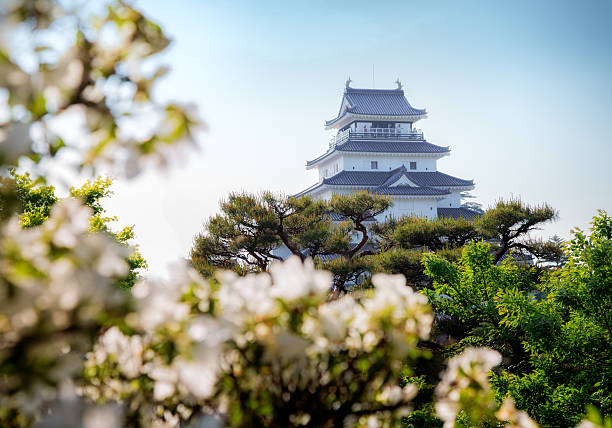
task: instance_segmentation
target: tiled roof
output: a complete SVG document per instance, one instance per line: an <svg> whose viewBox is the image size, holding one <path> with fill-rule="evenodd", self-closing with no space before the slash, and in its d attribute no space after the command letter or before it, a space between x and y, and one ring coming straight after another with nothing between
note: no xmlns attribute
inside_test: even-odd
<svg viewBox="0 0 612 428"><path fill-rule="evenodd" d="M445 153L450 151L448 147L439 146L423 141L362 141L350 140L342 144L336 145L336 150L340 151L359 152L373 152L396 153Z"/></svg>
<svg viewBox="0 0 612 428"><path fill-rule="evenodd" d="M372 115L399 116L422 116L426 114L426 109L417 109L411 106L405 97L403 90L399 89L384 90L382 89L359 89L347 87L344 93L344 98L348 101L349 105L346 111L357 114ZM344 115L344 112L340 111L338 117L327 122L327 124L331 124Z"/></svg>
<svg viewBox="0 0 612 428"><path fill-rule="evenodd" d="M438 171L434 172L413 172L407 171L406 174L411 181L420 186L471 186L474 184L472 180L465 180L448 175Z"/></svg>
<svg viewBox="0 0 612 428"><path fill-rule="evenodd" d="M479 213L463 207L458 208L438 208L437 211L438 217L463 218L470 220L479 218L482 216Z"/></svg>
<svg viewBox="0 0 612 428"><path fill-rule="evenodd" d="M344 185L367 186L380 186L386 181L390 174L390 172L382 171L348 171L344 170L333 176L323 180L323 184L336 185Z"/></svg>
<svg viewBox="0 0 612 428"><path fill-rule="evenodd" d="M424 109L416 109L411 106L404 95L404 91L400 89L387 90L375 89L364 89L346 88L345 95L350 104L349 111L357 114L388 115L422 115L426 113Z"/></svg>
<svg viewBox="0 0 612 428"><path fill-rule="evenodd" d="M329 149L326 153L312 160L307 161L306 165L310 166L327 157L336 151L353 152L397 153L409 153L413 154L428 153L450 153L450 148L439 146L423 141L378 141L356 140L349 140L341 144L336 145L334 149Z"/></svg>
<svg viewBox="0 0 612 428"><path fill-rule="evenodd" d="M413 182L419 186L429 187L462 186L469 186L473 185L473 181L460 179L440 172L410 172L403 166L390 171L350 171L344 170L333 176L323 180L323 184L336 185L373 186L387 185L392 184L390 179L399 177L404 174Z"/></svg>

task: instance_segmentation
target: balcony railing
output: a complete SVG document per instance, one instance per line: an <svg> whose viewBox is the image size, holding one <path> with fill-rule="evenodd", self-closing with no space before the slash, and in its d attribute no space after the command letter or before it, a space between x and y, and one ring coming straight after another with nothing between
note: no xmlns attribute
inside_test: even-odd
<svg viewBox="0 0 612 428"><path fill-rule="evenodd" d="M362 139L362 140L383 139L415 140L423 140L423 132L420 130L402 130L391 128L371 128L364 132L356 132L349 129L340 132L330 140L330 146L332 148L349 140Z"/></svg>

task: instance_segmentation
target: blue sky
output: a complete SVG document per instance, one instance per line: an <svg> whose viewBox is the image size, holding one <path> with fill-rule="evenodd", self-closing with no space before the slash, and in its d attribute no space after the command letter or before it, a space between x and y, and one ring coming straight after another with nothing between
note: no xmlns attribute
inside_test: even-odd
<svg viewBox="0 0 612 428"><path fill-rule="evenodd" d="M417 108L427 108L430 117L418 123L430 143L451 147L451 156L439 161L439 170L476 181L475 199L486 207L501 197L519 196L528 203L547 202L560 211L560 220L544 229L543 236L558 234L567 238L572 227L586 227L598 208L612 212L612 25L612 1L425 2L296 2L180 1L147 0L137 3L171 35L175 42L161 60L171 66L171 74L159 85L160 98L195 102L209 130L199 136L200 152L185 157L166 173L151 172L134 181L115 183L116 194L107 206L124 223L135 223L139 243L155 274L161 274L167 262L187 254L194 234L201 230L204 220L218 210L218 201L231 191L267 189L292 194L315 182L314 172L304 170L304 163L325 151L330 134L323 130L323 121L336 115L346 78L350 76L355 87L372 87L372 66L375 88L392 87L399 76L409 100Z"/></svg>

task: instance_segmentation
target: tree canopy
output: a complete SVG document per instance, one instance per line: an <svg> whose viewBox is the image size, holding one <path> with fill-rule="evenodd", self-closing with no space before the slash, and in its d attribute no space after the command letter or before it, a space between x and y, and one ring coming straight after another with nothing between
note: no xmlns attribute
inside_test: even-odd
<svg viewBox="0 0 612 428"><path fill-rule="evenodd" d="M362 191L349 195L336 195L328 201L314 200L310 197L288 198L267 192L257 195L245 193L233 193L220 204L221 212L206 221L203 232L195 237L190 257L192 265L206 276L210 276L215 268L231 269L242 274L267 270L271 262L293 254L304 260L310 256L320 266L334 273L334 296L344 293L358 283L367 287L369 277L375 272L400 273L412 280L411 284L419 288L429 283L420 261L426 251L434 251L451 261L458 259L461 248L469 242L486 240L492 243L493 263L518 250L551 260L559 257L560 247L558 242L537 240L529 237L529 233L547 221L554 220L555 212L548 207L532 207L518 200L500 201L480 219L448 218L429 219L417 217L392 218L380 223L375 221L375 217L387 210L392 203L388 198Z"/></svg>
<svg viewBox="0 0 612 428"><path fill-rule="evenodd" d="M318 201L308 197L298 198L277 197L268 192L257 195L245 194L230 194L227 200L221 202L221 213L209 219L205 225L205 231L195 237L191 255L191 263L203 274L211 272L213 268L229 268L242 273L267 270L271 260L282 260L281 245L289 252L303 260L309 257L320 260L332 259L329 264L337 277L336 284L344 292L344 284L360 274L354 260L371 253L373 242L368 223L390 206L390 199L364 191L347 196L336 195L329 201Z"/></svg>
<svg viewBox="0 0 612 428"><path fill-rule="evenodd" d="M520 409L525 410L543 426L573 426L583 417L586 406L593 406L604 415L612 412L610 398L612 394L612 322L612 219L603 211L593 219L590 236L579 230L564 247L569 264L546 275L534 275L533 268L525 268L506 260L497 266L493 264L494 259L488 243L473 243L465 247L460 261L451 263L433 254L426 255L423 260L426 272L433 280L433 288L427 291L430 302L440 317L434 329L452 336L454 344L446 350L455 354L467 346L484 345L499 351L504 358L501 368L493 377L494 389L499 398L510 395Z"/></svg>

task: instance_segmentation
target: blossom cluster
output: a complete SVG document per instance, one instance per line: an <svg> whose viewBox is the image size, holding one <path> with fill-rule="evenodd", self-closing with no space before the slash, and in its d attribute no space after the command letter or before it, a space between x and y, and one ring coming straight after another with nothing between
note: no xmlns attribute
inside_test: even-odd
<svg viewBox="0 0 612 428"><path fill-rule="evenodd" d="M185 268L172 284L140 283L133 290L137 311L127 317L129 333L112 328L105 332L87 358L86 368L89 384L82 388L82 393L97 401L128 399L139 404L139 421L145 425L174 426L203 412L222 412L226 424L280 426L298 425L319 426L328 423L375 426L394 420L410 409L406 406L417 391L414 386L398 387L398 374L403 362L418 355L416 340L428 337L433 319L423 296L412 291L401 276L378 275L373 278L376 289L371 296L356 298L349 296L337 301L326 302L332 278L329 273L316 270L311 262L294 258L272 266L270 274L256 274L243 277L227 272L220 274L218 284L206 282Z"/></svg>
<svg viewBox="0 0 612 428"><path fill-rule="evenodd" d="M29 425L50 403L53 409L43 420L43 427L69 420L90 426L240 426L391 426L410 411L410 402L416 393L416 385L398 386L401 365L420 355L416 342L429 337L433 319L425 296L414 292L400 275L374 275L375 289L328 302L332 275L296 258L272 265L269 273L240 276L230 272L219 272L217 281L205 280L187 266L178 266L170 281L141 280L131 291L118 289L113 283L126 272L125 249L103 234L89 232L90 209L69 198L56 205L47 221L37 228L21 229L17 217L2 226L0 255L0 363L3 377L0 383L0 421L16 425ZM487 373L502 360L498 352L484 348L472 348L450 360L436 391L436 411L446 426L453 426L459 420L477 425L487 421L517 428L533 428L538 426L508 398L500 406L494 402ZM73 381L82 400L75 399ZM581 426L601 426L586 420Z"/></svg>
<svg viewBox="0 0 612 428"><path fill-rule="evenodd" d="M0 408L17 409L26 415L33 415L40 410L42 404L55 398L56 392L64 382L72 379L79 370L82 356L91 346L94 337L105 321L125 315L126 295L112 284L127 271L128 267L125 261L126 248L116 244L107 235L89 232L90 209L75 199L66 199L54 207L48 220L38 228L22 229L17 216L3 224L0 233L0 366L3 370L0 385Z"/></svg>
<svg viewBox="0 0 612 428"><path fill-rule="evenodd" d="M506 427L513 428L536 428L537 424L524 412L516 410L512 399L508 397L500 407L495 402L488 378L490 370L501 363L503 357L498 352L488 348L467 348L460 354L449 360L448 365L436 390L436 412L444 424L444 428L451 428L455 426L460 412L470 426L480 426L487 421L495 423L502 421L507 423Z"/></svg>
<svg viewBox="0 0 612 428"><path fill-rule="evenodd" d="M194 106L158 102L153 97L152 90L159 79L166 74L169 68L152 62L144 63L167 48L171 41L159 26L125 2L115 1L108 2L105 13L98 13L98 8L79 8L78 12L72 11L61 2L50 0L8 0L0 3L0 86L8 96L0 92L0 164L17 165L20 157L29 156L33 160L69 159L81 167L110 167L114 173L129 176L137 175L148 165L163 166L176 155L177 149L196 148L192 132L200 125ZM28 66L13 58L25 58ZM59 152L70 157L56 156Z"/></svg>

